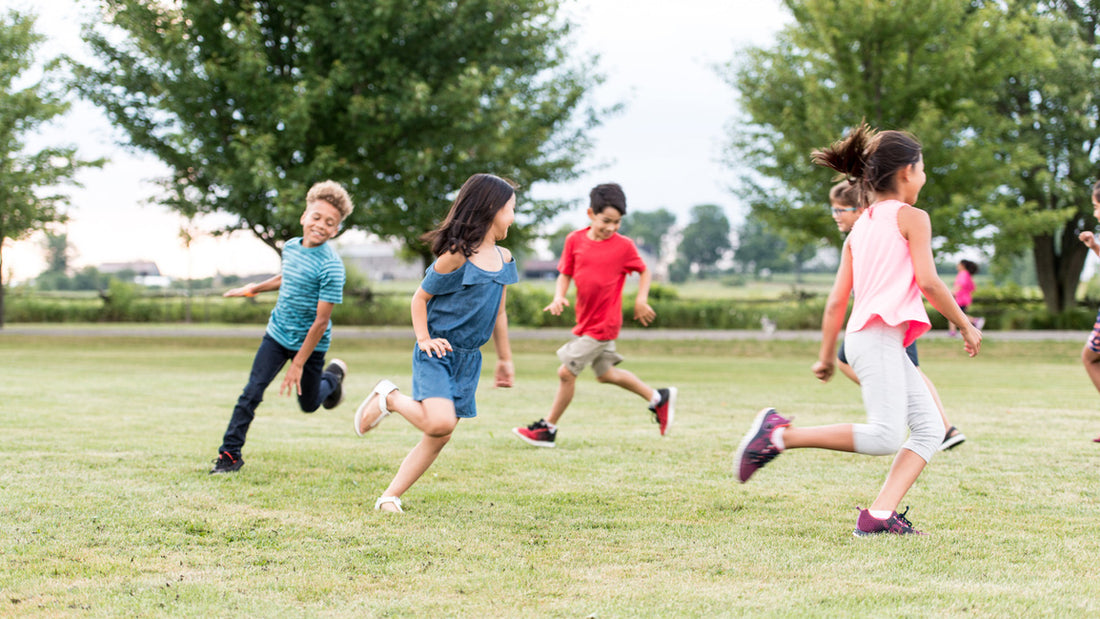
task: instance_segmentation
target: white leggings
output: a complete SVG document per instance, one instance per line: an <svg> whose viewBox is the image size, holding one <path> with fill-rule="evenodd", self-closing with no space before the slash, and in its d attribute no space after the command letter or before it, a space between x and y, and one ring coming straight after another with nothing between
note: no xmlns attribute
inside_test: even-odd
<svg viewBox="0 0 1100 619"><path fill-rule="evenodd" d="M919 372L906 353L903 344L905 325L891 327L876 319L859 331L847 334L845 340L846 357L860 380L862 395L867 414L867 423L853 425L854 445L856 452L869 455L888 455L897 452L899 448L909 449L928 462L942 441L945 430L941 417L929 390ZM906 427L910 433L906 441Z"/></svg>

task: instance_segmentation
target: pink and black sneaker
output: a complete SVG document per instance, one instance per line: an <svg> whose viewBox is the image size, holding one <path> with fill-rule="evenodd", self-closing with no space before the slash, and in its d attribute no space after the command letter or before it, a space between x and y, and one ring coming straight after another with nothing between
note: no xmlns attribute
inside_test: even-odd
<svg viewBox="0 0 1100 619"><path fill-rule="evenodd" d="M758 413L750 429L741 442L735 454L734 463L739 479L742 483L746 482L758 469L762 468L781 452L772 440L773 433L777 428L789 426L790 420L781 416L772 408L765 408Z"/></svg>
<svg viewBox="0 0 1100 619"><path fill-rule="evenodd" d="M908 505L904 513L898 514L895 510L888 519L878 519L871 515L869 510L859 508L860 510L857 526L853 532L856 537L863 537L881 534L911 535L926 535L915 529L905 516L909 510Z"/></svg>

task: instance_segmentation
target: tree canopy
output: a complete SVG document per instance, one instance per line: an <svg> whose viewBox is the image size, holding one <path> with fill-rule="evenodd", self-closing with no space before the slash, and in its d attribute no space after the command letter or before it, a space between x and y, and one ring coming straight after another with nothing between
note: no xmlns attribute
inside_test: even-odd
<svg viewBox="0 0 1100 619"><path fill-rule="evenodd" d="M35 20L33 16L13 11L0 15L0 277L2 277L2 247L6 240L20 240L48 226L65 220L64 206L69 199L62 186L76 186L75 176L82 167L101 165L101 161L85 161L78 158L74 146L51 146L29 149L28 140L45 124L65 113L69 107L55 78L57 63L51 59L42 65L42 75L35 81L35 51L44 38L34 30ZM0 327L3 323L3 286L0 284Z"/></svg>
<svg viewBox="0 0 1100 619"><path fill-rule="evenodd" d="M429 250L418 238L444 217L452 194L474 172L492 172L526 185L572 179L588 148L587 131L598 124L601 112L586 105L585 91L599 82L592 59L573 59L567 54L570 25L558 16L558 0L339 0L323 3L307 0L259 0L154 2L149 0L102 0L104 23L87 26L85 36L99 61L76 69L80 91L104 109L134 147L154 154L172 169L160 200L184 215L228 212L236 221L219 232L248 229L274 248L299 233L298 221L309 185L327 177L346 185L357 207L345 225L401 240L426 258ZM565 204L521 200L518 237L558 212Z"/></svg>
<svg viewBox="0 0 1100 619"><path fill-rule="evenodd" d="M752 171L740 180L739 191L757 215L799 247L818 239L840 243L825 208L831 175L810 163L809 152L833 142L864 119L875 128L910 130L921 140L929 179L917 205L929 211L940 248L981 247L1007 259L1032 248L1048 308L1059 311L1072 301L1085 253L1072 231L1090 222L1087 178L1096 178L1096 129L1100 100L1094 93L1098 68L1095 35L1100 9L1091 3L1062 1L960 2L948 0L784 0L795 19L770 48L751 48L729 66L728 80L739 92L745 120L731 134L730 159Z"/></svg>
<svg viewBox="0 0 1100 619"><path fill-rule="evenodd" d="M717 262L723 258L732 248L730 237L731 227L728 219L721 206L710 204L694 206L691 210L689 223L685 226L679 248L680 257L690 265L696 266L701 273L714 270Z"/></svg>

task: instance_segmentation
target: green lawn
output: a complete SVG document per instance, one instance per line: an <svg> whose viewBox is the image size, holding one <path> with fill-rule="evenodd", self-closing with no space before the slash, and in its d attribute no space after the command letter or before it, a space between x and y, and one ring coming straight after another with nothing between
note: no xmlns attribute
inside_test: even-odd
<svg viewBox="0 0 1100 619"><path fill-rule="evenodd" d="M435 466L405 496L405 515L378 514L372 504L419 435L396 415L364 439L354 436L350 420L358 401L381 375L409 388L411 341L338 340L332 352L349 362L348 401L338 409L305 415L272 388L250 433L245 467L237 475L207 476L232 406L243 384L258 340L233 338L100 338L6 335L0 330L4 375L0 385L0 616L391 617L1034 616L1095 616L1100 610L1100 585L1092 565L1100 540L1097 470L1100 447L1089 440L1100 431L1099 398L1078 363L1079 342L987 342L980 358L967 360L954 340L922 343L921 361L968 441L954 451L939 454L906 499L912 521L929 537L854 539L855 507L868 505L882 481L890 459L805 450L784 454L743 486L731 475L731 454L757 409L770 404L808 424L863 420L857 388L841 380L822 386L810 374L815 342L620 342L624 366L655 385L675 384L682 394L672 435L661 439L639 398L584 375L553 450L529 448L509 432L544 415L556 387L554 341L514 341L518 386L510 390L482 389L479 419L463 422Z"/></svg>

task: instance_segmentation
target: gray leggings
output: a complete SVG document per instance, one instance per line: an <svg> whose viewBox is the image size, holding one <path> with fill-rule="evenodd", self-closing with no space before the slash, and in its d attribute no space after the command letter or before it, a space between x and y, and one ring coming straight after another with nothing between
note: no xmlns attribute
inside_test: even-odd
<svg viewBox="0 0 1100 619"><path fill-rule="evenodd" d="M897 452L899 448L909 449L928 462L942 441L945 430L941 417L925 382L905 351L903 340L906 326L891 327L876 319L859 331L847 334L845 340L848 360L860 380L862 395L867 414L867 423L853 425L854 447L858 453L870 455L888 455ZM906 441L906 428L910 435Z"/></svg>

